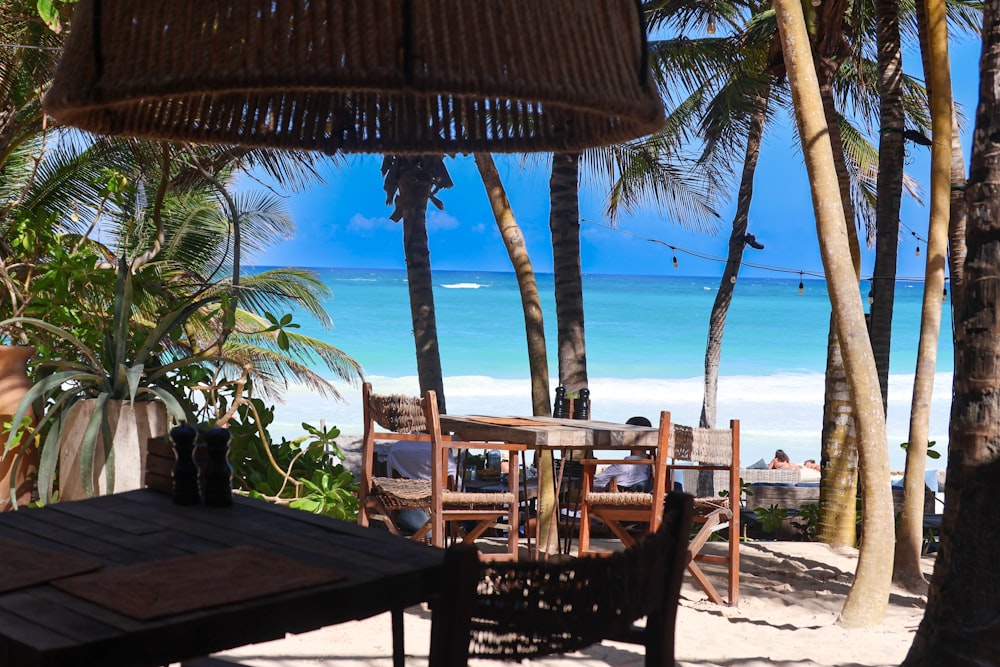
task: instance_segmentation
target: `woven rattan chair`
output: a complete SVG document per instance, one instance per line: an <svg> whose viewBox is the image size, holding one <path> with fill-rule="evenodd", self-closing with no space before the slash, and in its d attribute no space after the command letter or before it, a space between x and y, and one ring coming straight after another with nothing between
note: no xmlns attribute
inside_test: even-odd
<svg viewBox="0 0 1000 667"><path fill-rule="evenodd" d="M651 459L643 460L634 459L612 460L586 459L582 461L583 469L578 553L582 555L598 553L591 550L591 521L598 521L606 526L627 547L635 543L634 526L641 526L641 534L655 532L659 527L663 514L663 501L667 487L666 463L668 458L667 444L670 431L670 412L663 411L660 417L658 446ZM594 482L597 466L610 464L651 466L652 490L648 492L594 491Z"/></svg>
<svg viewBox="0 0 1000 667"><path fill-rule="evenodd" d="M704 563L722 565L727 569L728 606L738 606L739 598L740 485L739 463L740 457L740 429L738 420L730 420L730 429L705 429L674 425L671 434L672 461L667 464L671 488L676 471L686 470L707 471L725 471L729 477L730 495L694 498L694 523L699 526L699 532L690 540L689 550L691 558L687 568L713 603L723 604L723 598L699 564ZM725 531L727 542L726 555L701 553L711 535L721 534Z"/></svg>
<svg viewBox="0 0 1000 667"><path fill-rule="evenodd" d="M656 532L645 536L630 548L605 558L584 557L567 561L527 561L497 564L480 562L475 550L456 544L447 553L449 575L441 599L433 601L430 661L431 667L459 667L471 657L513 661L575 651L608 639L645 645L645 665L660 667L673 666L676 612L687 553L692 511L692 497L673 493L666 496L663 520ZM643 626L634 625L642 617L647 619Z"/></svg>
<svg viewBox="0 0 1000 667"><path fill-rule="evenodd" d="M375 475L375 443L379 440L407 440L426 441L431 449L431 438L427 431L420 397L400 395L385 395L372 393L372 384L365 382L362 390L364 422L364 431L359 488L359 510L358 521L360 525L367 526L374 520L381 521L390 532L397 535L402 534L396 523L396 512L406 509L418 509L430 513L432 508L432 482L428 479L401 479ZM432 526L429 520L412 535L412 539L420 541L427 538Z"/></svg>
<svg viewBox="0 0 1000 667"><path fill-rule="evenodd" d="M444 538L448 524L456 525L460 522L474 522L474 526L465 530L462 540L471 543L493 527L500 525L507 534L507 548L505 553L487 553L484 557L493 560L517 560L519 548L519 486L518 475L520 455L527 448L524 444L470 442L450 438L442 435L436 394L432 389L424 393L423 408L427 428L433 444L433 452L437 458L432 468L431 520L432 528L432 543L436 546L444 546ZM444 476L450 452L468 449L493 449L507 452L509 459L509 471L506 490L497 492L482 492L455 490L450 488Z"/></svg>

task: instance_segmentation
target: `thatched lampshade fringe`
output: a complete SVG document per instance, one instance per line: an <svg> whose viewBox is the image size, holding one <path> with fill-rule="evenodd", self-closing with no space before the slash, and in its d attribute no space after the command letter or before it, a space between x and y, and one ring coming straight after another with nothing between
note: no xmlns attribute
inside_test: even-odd
<svg viewBox="0 0 1000 667"><path fill-rule="evenodd" d="M168 2L79 0L63 58L45 102L46 111L61 122L94 132L197 142L333 151L411 153L565 151L622 142L657 131L663 124L662 104L648 71L645 36L637 0L172 0Z"/></svg>

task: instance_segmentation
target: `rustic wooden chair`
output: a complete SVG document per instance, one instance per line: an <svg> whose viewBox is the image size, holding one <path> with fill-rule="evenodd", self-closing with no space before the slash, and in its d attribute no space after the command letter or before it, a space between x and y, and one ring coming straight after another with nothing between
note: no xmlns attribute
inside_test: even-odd
<svg viewBox="0 0 1000 667"><path fill-rule="evenodd" d="M420 397L373 394L371 383L365 382L362 389L364 425L364 434L362 447L358 523L366 527L374 520L381 521L392 534L403 535L396 522L396 515L400 510L415 509L430 513L432 506L432 485L430 479L403 479L376 475L376 440L395 441L404 440L428 442L428 451L432 447ZM411 535L414 540L425 540L433 526L428 521Z"/></svg>
<svg viewBox="0 0 1000 667"><path fill-rule="evenodd" d="M583 459L583 484L581 497L578 554L583 555L608 553L591 551L592 520L604 524L627 548L635 543L634 526L641 526L640 535L657 531L663 516L663 504L667 486L668 439L671 426L669 412L663 411L660 417L658 444L652 458L643 460L635 459L619 459L611 460ZM613 489L594 491L594 482L597 466L614 464L651 466L652 488L650 492L618 491Z"/></svg>
<svg viewBox="0 0 1000 667"><path fill-rule="evenodd" d="M433 667L460 667L471 657L512 661L570 652L607 640L645 645L645 665L663 667L674 665L674 639L677 608L687 552L692 513L692 497L673 492L665 498L663 519L657 531L643 537L630 547L605 558L583 557L566 561L524 561L516 563L482 563L475 548L460 544L452 546L445 557L449 575L441 598L432 602L432 626L429 664ZM645 616L644 627L634 624Z"/></svg>
<svg viewBox="0 0 1000 667"><path fill-rule="evenodd" d="M666 466L669 476L669 483L672 489L675 472L684 470L707 471L714 476L715 471L723 471L728 474L729 495L695 498L694 523L700 527L690 542L689 549L691 560L686 567L714 604L723 604L723 598L701 567L702 563L724 565L726 569L729 606L738 606L739 599L740 535L741 490L739 469L740 451L740 426L738 420L731 420L729 429L706 429L674 425L671 430L672 459ZM727 546L726 555L702 553L704 546L713 535L721 534L725 531Z"/></svg>
<svg viewBox="0 0 1000 667"><path fill-rule="evenodd" d="M432 544L444 547L447 524L455 525L461 522L474 522L473 527L464 530L463 541L472 542L497 525L507 532L507 548L505 553L486 553L483 557L495 560L517 560L519 549L519 470L520 454L527 450L524 444L461 441L444 435L441 431L440 415L435 391L427 390L423 400L423 410L435 457L432 467L431 525ZM448 459L452 450L487 449L505 451L509 458L509 470L506 489L498 492L483 492L456 490L448 484L445 475Z"/></svg>

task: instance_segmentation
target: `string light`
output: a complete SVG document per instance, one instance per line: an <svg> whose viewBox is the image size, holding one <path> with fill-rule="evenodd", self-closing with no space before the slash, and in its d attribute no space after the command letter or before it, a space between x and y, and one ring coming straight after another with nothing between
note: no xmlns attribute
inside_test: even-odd
<svg viewBox="0 0 1000 667"><path fill-rule="evenodd" d="M672 248L670 248L674 251L672 259L672 265L674 269L678 269L679 268L679 264L678 259L676 253L676 249Z"/></svg>
<svg viewBox="0 0 1000 667"><path fill-rule="evenodd" d="M735 284L737 282L737 278L736 275L732 275L730 278L730 282L731 284Z"/></svg>
<svg viewBox="0 0 1000 667"><path fill-rule="evenodd" d="M798 295L803 295L804 293L803 272L800 272L800 280L798 286Z"/></svg>
<svg viewBox="0 0 1000 667"><path fill-rule="evenodd" d="M710 15L708 20L706 32L710 35L714 35L716 32L716 24L715 17Z"/></svg>
<svg viewBox="0 0 1000 667"><path fill-rule="evenodd" d="M871 289L868 294L868 304L873 306L874 302L873 292Z"/></svg>
<svg viewBox="0 0 1000 667"><path fill-rule="evenodd" d="M819 7L821 4L821 0L811 0L811 5L814 7Z"/></svg>
<svg viewBox="0 0 1000 667"><path fill-rule="evenodd" d="M78 203L73 201L73 209L70 216L71 221L75 223L80 221L78 210Z"/></svg>
<svg viewBox="0 0 1000 667"><path fill-rule="evenodd" d="M920 257L921 254L920 247L919 245L916 246L915 255L916 257Z"/></svg>

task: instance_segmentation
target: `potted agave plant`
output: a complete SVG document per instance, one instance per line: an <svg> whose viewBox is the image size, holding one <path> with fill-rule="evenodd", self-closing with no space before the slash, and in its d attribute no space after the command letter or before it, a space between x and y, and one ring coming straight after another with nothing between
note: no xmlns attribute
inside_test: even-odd
<svg viewBox="0 0 1000 667"><path fill-rule="evenodd" d="M133 285L130 265L121 257L118 266L112 326L104 335L103 350L92 349L69 331L37 318L17 317L0 322L0 326L13 325L39 330L72 346L77 353L74 359L40 361L37 380L21 399L12 421L19 425L37 404L44 407L29 436L44 435L39 461L38 490L41 501L51 502L56 477L61 501L141 487L146 439L167 433L169 419L194 421L190 405L176 379L187 366L222 360L210 352L182 355L165 351L170 334L219 297L190 301L163 317L152 330L132 330ZM14 428L8 435L5 449L12 446L19 434Z"/></svg>

